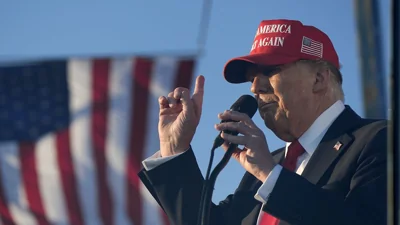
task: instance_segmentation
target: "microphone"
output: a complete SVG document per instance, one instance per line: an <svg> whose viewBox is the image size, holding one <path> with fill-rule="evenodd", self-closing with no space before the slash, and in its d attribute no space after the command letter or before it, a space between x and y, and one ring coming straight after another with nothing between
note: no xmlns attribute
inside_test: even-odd
<svg viewBox="0 0 400 225"><path fill-rule="evenodd" d="M218 175L227 164L233 153L236 150L237 146L236 144L230 144L228 149L224 155L222 159L216 166L210 176L210 173L213 161L215 149L219 147L224 143L224 139L220 138L221 131L220 134L215 138L211 153L210 159L206 175L204 182L200 201L198 218L197 225L208 225L210 214L212 195L216 179ZM249 95L243 95L231 106L230 110L239 112L247 114L251 119L257 110L258 106L257 101L253 96ZM238 135L238 132L234 131L223 131L223 132L234 135ZM227 122L231 122L233 120L222 120L221 123Z"/></svg>
<svg viewBox="0 0 400 225"><path fill-rule="evenodd" d="M258 105L256 100L253 96L249 95L243 95L231 106L230 111L235 111L247 114L250 118L252 118L257 110ZM219 147L224 143L224 139L220 136L222 132L222 131L221 131L218 136L214 139L213 149L215 149ZM234 135L238 135L238 132L234 131L223 131L228 134ZM231 122L235 122L236 121L228 120L223 120L219 123Z"/></svg>

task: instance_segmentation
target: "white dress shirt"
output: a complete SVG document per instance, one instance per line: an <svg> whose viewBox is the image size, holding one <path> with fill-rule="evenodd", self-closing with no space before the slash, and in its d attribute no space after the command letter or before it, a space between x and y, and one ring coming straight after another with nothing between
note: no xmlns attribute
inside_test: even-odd
<svg viewBox="0 0 400 225"><path fill-rule="evenodd" d="M345 108L344 103L340 100L336 102L320 115L303 135L299 139L300 144L302 145L305 150L305 152L298 158L296 168L296 173L301 175L309 160L325 134L328 129L333 122L340 114ZM279 176L282 169L282 165L276 165L258 190L255 196L254 195L255 199L265 204L277 181ZM152 156L144 160L142 163L144 167L147 171L152 169L180 155L180 154L172 156L165 157L161 157L159 150ZM285 156L287 152L290 143L286 143Z"/></svg>

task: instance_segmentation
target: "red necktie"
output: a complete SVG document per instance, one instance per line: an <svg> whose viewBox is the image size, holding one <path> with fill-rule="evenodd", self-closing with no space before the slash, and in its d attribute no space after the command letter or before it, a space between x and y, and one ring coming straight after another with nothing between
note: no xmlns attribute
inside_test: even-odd
<svg viewBox="0 0 400 225"><path fill-rule="evenodd" d="M295 171L298 157L303 154L305 150L304 149L298 141L296 140L289 145L286 157L285 158L282 166L287 169L291 171ZM279 221L279 219L269 214L264 212L262 215L261 220L259 225L278 225Z"/></svg>

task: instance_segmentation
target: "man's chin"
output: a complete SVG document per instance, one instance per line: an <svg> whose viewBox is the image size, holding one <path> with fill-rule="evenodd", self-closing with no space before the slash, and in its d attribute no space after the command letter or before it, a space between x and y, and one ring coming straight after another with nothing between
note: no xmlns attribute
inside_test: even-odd
<svg viewBox="0 0 400 225"><path fill-rule="evenodd" d="M271 119L264 118L263 117L265 126L274 133L277 137L283 141L287 142L291 142L293 138L292 137L287 131L287 129L282 124L275 120Z"/></svg>
<svg viewBox="0 0 400 225"><path fill-rule="evenodd" d="M268 111L264 112L262 112L260 113L261 117L263 120L265 125L270 129L274 129L278 124L277 118L276 116L276 112Z"/></svg>
<svg viewBox="0 0 400 225"><path fill-rule="evenodd" d="M267 118L263 117L264 123L266 127L270 130L275 133L277 130L277 125L276 121L271 119L272 118Z"/></svg>

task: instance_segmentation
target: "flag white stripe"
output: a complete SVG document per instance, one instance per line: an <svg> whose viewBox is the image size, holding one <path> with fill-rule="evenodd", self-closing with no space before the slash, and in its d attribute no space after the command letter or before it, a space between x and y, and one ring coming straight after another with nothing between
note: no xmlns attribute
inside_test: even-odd
<svg viewBox="0 0 400 225"><path fill-rule="evenodd" d="M94 164L91 128L92 77L92 61L81 59L77 60L71 59L68 64L68 77L70 96L70 110L72 122L70 126L70 130L71 152L73 163L75 170L79 196L79 203L82 210L82 214L85 224L101 224L98 212L98 200L96 176L96 169Z"/></svg>
<svg viewBox="0 0 400 225"><path fill-rule="evenodd" d="M107 176L110 187L113 201L114 200L115 224L121 225L125 225L131 224L126 212L126 186L126 164L127 154L129 146L129 142L131 111L132 83L132 69L133 61L131 57L126 59L118 59L111 62L109 81L109 96L108 129L106 144Z"/></svg>
<svg viewBox="0 0 400 225"><path fill-rule="evenodd" d="M35 148L35 158L37 170L39 187L42 198L44 209L46 213L46 217L51 224L68 224L68 219L65 204L63 192L62 183L60 177L60 173L58 165L57 156L57 149L54 135L50 134L40 139Z"/></svg>
<svg viewBox="0 0 400 225"><path fill-rule="evenodd" d="M313 45L309 46L303 45L302 48L315 49L321 50L319 49L321 49L321 45Z"/></svg>
<svg viewBox="0 0 400 225"><path fill-rule="evenodd" d="M320 54L320 51L316 50L303 49L303 52L307 52L316 54Z"/></svg>
<svg viewBox="0 0 400 225"><path fill-rule="evenodd" d="M312 50L303 48L302 47L301 52L308 54L317 56L322 57L322 51L320 50Z"/></svg>
<svg viewBox="0 0 400 225"><path fill-rule="evenodd" d="M311 50L316 51L321 51L321 48L316 48L303 46L303 49Z"/></svg>
<svg viewBox="0 0 400 225"><path fill-rule="evenodd" d="M21 170L18 145L17 143L9 142L7 143L2 143L0 146L0 166L4 196L8 205L9 210L12 217L15 223L19 225L32 225L36 224L36 220L31 213L27 200L22 180Z"/></svg>
<svg viewBox="0 0 400 225"><path fill-rule="evenodd" d="M303 46L303 48L314 49L316 49L321 50L321 46L310 46L312 47L308 46Z"/></svg>
<svg viewBox="0 0 400 225"><path fill-rule="evenodd" d="M312 50L315 51L319 51L320 53L321 49L320 47L303 47L302 49Z"/></svg>
<svg viewBox="0 0 400 225"><path fill-rule="evenodd" d="M159 150L158 123L159 104L158 99L160 95L166 95L173 90L173 87L177 72L177 62L176 58L164 57L154 59L154 61L150 86L148 103L147 131L143 157L146 158L152 155ZM145 187L141 184L141 193L143 201L143 224L163 224L163 219L160 210L160 208L157 203Z"/></svg>

